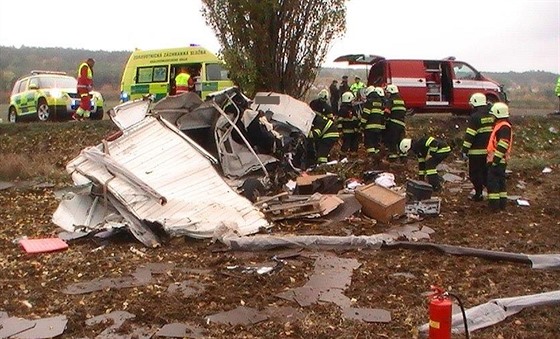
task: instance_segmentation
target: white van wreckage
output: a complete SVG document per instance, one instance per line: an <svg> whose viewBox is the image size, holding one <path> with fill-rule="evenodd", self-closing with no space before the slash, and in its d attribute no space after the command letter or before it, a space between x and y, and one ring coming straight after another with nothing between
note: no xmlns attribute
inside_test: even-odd
<svg viewBox="0 0 560 339"><path fill-rule="evenodd" d="M132 101L115 107L110 113L111 118L121 131L96 146L84 149L79 155L68 163L66 169L72 176L75 186L62 195L61 201L52 218L54 223L69 232L97 232L110 229L128 229L140 242L149 247L159 246L161 242L159 235L162 231L169 236L187 236L195 238L211 238L219 228L221 234L225 229L241 236L256 233L271 226L260 210L236 190L245 175L256 171L260 173L259 182L265 187L270 178L266 165L280 160L269 154L256 154L245 137L240 145L231 139L232 131L237 130L236 123L240 117L228 116L222 109L224 103L240 92L231 88L202 103L199 98L187 94L169 97L156 104L152 111L150 99ZM304 103L290 97L276 102L276 122L284 126L286 133L300 132L303 136L310 130L314 114ZM285 114L286 106L281 109L280 101L289 103L288 109L294 109L294 102L299 103L295 107L306 110L306 114ZM198 131L198 139L214 144L205 148L188 135L191 130ZM283 135L275 131L276 136L281 140ZM201 136L200 132L211 134ZM260 95L270 96L271 92Z"/></svg>

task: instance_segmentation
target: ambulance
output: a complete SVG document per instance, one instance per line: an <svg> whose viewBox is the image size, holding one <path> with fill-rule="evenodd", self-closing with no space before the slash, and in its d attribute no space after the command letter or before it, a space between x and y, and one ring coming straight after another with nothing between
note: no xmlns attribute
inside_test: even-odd
<svg viewBox="0 0 560 339"><path fill-rule="evenodd" d="M483 93L489 102L508 102L507 97L502 85L486 77L466 62L457 61L453 56L439 60L421 59L387 59L383 57L374 55L353 54L339 57L333 61L338 62L346 62L350 65L365 65L369 70L367 80L368 85L384 87L388 84L393 84L399 87L399 92L404 100L409 114L425 112L448 112L459 115L468 114L471 110L469 99L472 94L478 92Z"/></svg>
<svg viewBox="0 0 560 339"><path fill-rule="evenodd" d="M126 63L121 82L121 102L137 99L150 94L156 102L167 95L175 95L175 75L179 73L181 67L186 67L195 81L195 92L204 100L208 94L217 91L233 86L233 82L228 77L228 72L223 63L217 56L201 46L195 45L185 47L155 50L134 50Z"/></svg>

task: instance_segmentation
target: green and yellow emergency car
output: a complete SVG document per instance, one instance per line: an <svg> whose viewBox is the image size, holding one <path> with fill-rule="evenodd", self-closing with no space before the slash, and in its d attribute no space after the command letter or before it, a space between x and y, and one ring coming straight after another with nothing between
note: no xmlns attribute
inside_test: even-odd
<svg viewBox="0 0 560 339"><path fill-rule="evenodd" d="M121 102L140 98L146 95L153 95L156 101L168 95L175 95L175 77L182 67L186 67L195 81L195 91L203 100L210 93L233 86L223 62L214 54L202 47L192 45L188 47L154 50L135 50L131 55L124 69L121 84Z"/></svg>

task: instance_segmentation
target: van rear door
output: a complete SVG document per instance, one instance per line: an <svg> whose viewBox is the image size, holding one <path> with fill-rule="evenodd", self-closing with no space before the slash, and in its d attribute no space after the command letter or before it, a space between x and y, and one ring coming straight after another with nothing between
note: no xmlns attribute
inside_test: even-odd
<svg viewBox="0 0 560 339"><path fill-rule="evenodd" d="M426 106L427 88L425 67L422 60L387 60L387 83L392 83L398 87L407 107L415 107L417 108Z"/></svg>

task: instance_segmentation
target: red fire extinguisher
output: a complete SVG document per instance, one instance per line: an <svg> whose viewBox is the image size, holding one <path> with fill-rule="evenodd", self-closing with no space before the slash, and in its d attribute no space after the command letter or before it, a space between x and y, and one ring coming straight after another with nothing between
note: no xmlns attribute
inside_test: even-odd
<svg viewBox="0 0 560 339"><path fill-rule="evenodd" d="M441 288L436 286L430 286L433 292L430 296L429 307L429 339L450 339L451 337L452 302L449 297L448 293Z"/></svg>

